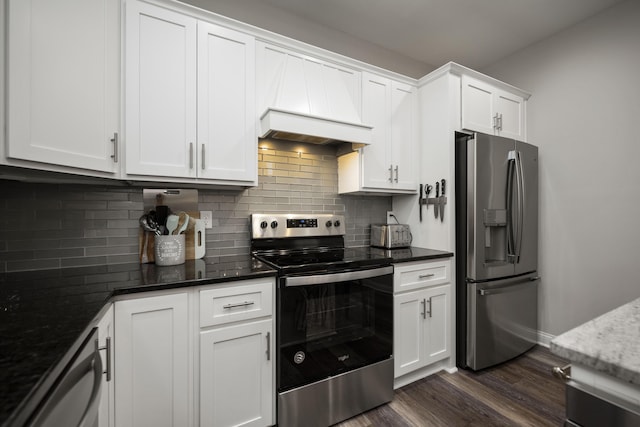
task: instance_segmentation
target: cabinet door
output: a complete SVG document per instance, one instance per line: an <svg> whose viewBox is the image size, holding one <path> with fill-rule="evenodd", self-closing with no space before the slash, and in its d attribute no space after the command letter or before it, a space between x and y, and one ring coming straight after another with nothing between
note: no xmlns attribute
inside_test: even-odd
<svg viewBox="0 0 640 427"><path fill-rule="evenodd" d="M423 361L425 366L449 356L450 354L449 336L451 332L450 319L450 285L447 285L425 290L423 296L426 301L426 328L425 332L426 340L426 345L424 359Z"/></svg>
<svg viewBox="0 0 640 427"><path fill-rule="evenodd" d="M391 80L368 73L363 73L362 109L363 113L363 122L373 126L372 144L361 149L362 175L362 187L387 189L392 186L393 168L390 152L391 126Z"/></svg>
<svg viewBox="0 0 640 427"><path fill-rule="evenodd" d="M117 427L142 426L166 426L181 427L190 425L192 374L188 309L188 297L186 293L180 293L115 302L115 316L116 328L115 335L116 423Z"/></svg>
<svg viewBox="0 0 640 427"><path fill-rule="evenodd" d="M196 125L196 33L197 21L193 18L145 3L132 1L126 4L126 113L125 143L126 147L126 174L150 175L172 177L195 177Z"/></svg>
<svg viewBox="0 0 640 427"><path fill-rule="evenodd" d="M418 159L416 148L416 142L417 132L415 118L417 100L415 87L397 82L391 82L391 155L393 167L393 181L392 185L394 189L411 190L416 190L416 163Z"/></svg>
<svg viewBox="0 0 640 427"><path fill-rule="evenodd" d="M496 122L494 117L495 115L494 96L495 88L481 81L463 75L461 80L462 84L461 93L461 128L491 134L495 134L495 128Z"/></svg>
<svg viewBox="0 0 640 427"><path fill-rule="evenodd" d="M99 427L115 427L115 392L113 371L114 329L114 315L113 304L109 308L98 324L98 333L99 347L103 349L100 353L103 363L103 368L106 373L102 375L102 378L98 416L98 423Z"/></svg>
<svg viewBox="0 0 640 427"><path fill-rule="evenodd" d="M232 326L201 332L200 339L200 424L204 426L268 426L274 424L273 413L274 394L272 349L274 344L271 319L257 322L237 324Z"/></svg>
<svg viewBox="0 0 640 427"><path fill-rule="evenodd" d="M508 92L476 79L466 76L462 76L461 128L525 141L525 101L523 97Z"/></svg>
<svg viewBox="0 0 640 427"><path fill-rule="evenodd" d="M423 366L422 360L423 358L425 338L424 335L424 299L422 291L415 291L401 294L394 296L394 374L395 378L399 377Z"/></svg>
<svg viewBox="0 0 640 427"><path fill-rule="evenodd" d="M495 98L495 109L497 114L499 114L499 123L497 135L523 141L525 140L524 117L524 100L522 97L502 91L497 91Z"/></svg>
<svg viewBox="0 0 640 427"><path fill-rule="evenodd" d="M257 147L255 101L255 39L251 36L204 22L198 22L198 121L197 125L198 149L198 176L204 178L254 182L257 178Z"/></svg>
<svg viewBox="0 0 640 427"><path fill-rule="evenodd" d="M7 157L111 173L117 172L116 156L112 158L117 140L113 135L119 132L120 74L120 0L8 0L7 123Z"/></svg>

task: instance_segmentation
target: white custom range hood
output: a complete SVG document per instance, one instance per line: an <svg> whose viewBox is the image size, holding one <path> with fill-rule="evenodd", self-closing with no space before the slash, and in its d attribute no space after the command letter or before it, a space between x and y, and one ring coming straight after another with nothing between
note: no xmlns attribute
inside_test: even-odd
<svg viewBox="0 0 640 427"><path fill-rule="evenodd" d="M258 77L259 103L261 112L259 134L261 138L265 137L317 144L328 144L336 142L356 143L356 147L372 143L372 127L362 123L361 92L361 72L284 49L280 47L257 42L258 53L257 58L259 73Z"/></svg>
<svg viewBox="0 0 640 427"><path fill-rule="evenodd" d="M261 117L262 137L317 144L328 144L336 142L344 142L360 144L370 144L372 140L372 127L358 123L354 123L307 114L272 108L268 108Z"/></svg>

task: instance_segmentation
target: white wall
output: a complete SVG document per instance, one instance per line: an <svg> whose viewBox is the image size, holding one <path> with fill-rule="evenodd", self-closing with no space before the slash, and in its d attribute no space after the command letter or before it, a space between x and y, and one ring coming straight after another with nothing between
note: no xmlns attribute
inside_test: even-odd
<svg viewBox="0 0 640 427"><path fill-rule="evenodd" d="M548 334L556 335L640 296L640 1L630 0L612 8L559 34L519 52L482 71L492 76L532 92L528 105L528 140L540 147L540 273L543 278L540 299L541 314L540 329Z"/></svg>

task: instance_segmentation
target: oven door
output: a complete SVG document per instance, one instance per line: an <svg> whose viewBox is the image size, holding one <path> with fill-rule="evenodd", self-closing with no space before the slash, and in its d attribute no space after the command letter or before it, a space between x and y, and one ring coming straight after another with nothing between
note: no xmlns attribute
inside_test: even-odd
<svg viewBox="0 0 640 427"><path fill-rule="evenodd" d="M393 340L393 266L386 266L377 268L321 274L280 277L279 281L277 322L278 326L278 391L282 392L387 359L392 356Z"/></svg>

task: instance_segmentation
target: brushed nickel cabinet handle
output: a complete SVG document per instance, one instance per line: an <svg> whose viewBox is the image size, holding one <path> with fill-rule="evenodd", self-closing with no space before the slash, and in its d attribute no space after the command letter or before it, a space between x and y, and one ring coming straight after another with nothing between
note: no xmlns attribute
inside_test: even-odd
<svg viewBox="0 0 640 427"><path fill-rule="evenodd" d="M400 166L396 165L395 170L395 181L397 184L399 177L399 171L398 173L399 169L399 167Z"/></svg>
<svg viewBox="0 0 640 427"><path fill-rule="evenodd" d="M270 332L267 332L266 336L267 346L266 354L267 356L267 360L270 360L271 358L271 351L270 336Z"/></svg>
<svg viewBox="0 0 640 427"><path fill-rule="evenodd" d="M389 172L389 182L393 182L393 165L390 165L389 170L388 168Z"/></svg>
<svg viewBox="0 0 640 427"><path fill-rule="evenodd" d="M194 159L193 154L193 143L190 143L189 146L189 169L193 169L193 163Z"/></svg>
<svg viewBox="0 0 640 427"><path fill-rule="evenodd" d="M103 347L97 347L98 350L105 350L106 352L106 370L102 373L106 374L106 380L107 382L111 381L112 374L111 371L111 364L112 366L111 360L112 354L111 341L111 337L106 337L105 342L105 346Z"/></svg>
<svg viewBox="0 0 640 427"><path fill-rule="evenodd" d="M114 163L118 163L118 133L116 132L110 140L113 144L113 153L110 157L113 159Z"/></svg>
<svg viewBox="0 0 640 427"><path fill-rule="evenodd" d="M423 307L422 315L423 319L426 319L427 310L426 309L426 299L423 299L421 303Z"/></svg>
<svg viewBox="0 0 640 427"><path fill-rule="evenodd" d="M427 312L430 318L432 317L432 298L431 296L428 300L429 310Z"/></svg>
<svg viewBox="0 0 640 427"><path fill-rule="evenodd" d="M254 304L254 302L252 301L245 301L241 303L229 304L223 306L224 309L228 309L240 307L249 306Z"/></svg>
<svg viewBox="0 0 640 427"><path fill-rule="evenodd" d="M201 164L202 170L205 170L205 144L202 144L201 151L202 158L201 160Z"/></svg>
<svg viewBox="0 0 640 427"><path fill-rule="evenodd" d="M567 381L571 379L571 364L569 364L562 367L557 366L552 368L552 373L555 377L565 381Z"/></svg>
<svg viewBox="0 0 640 427"><path fill-rule="evenodd" d="M430 278L435 276L435 274L433 273L428 273L430 274L419 275L419 279L425 279Z"/></svg>

